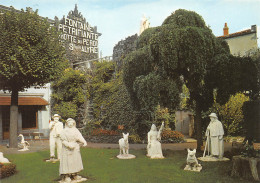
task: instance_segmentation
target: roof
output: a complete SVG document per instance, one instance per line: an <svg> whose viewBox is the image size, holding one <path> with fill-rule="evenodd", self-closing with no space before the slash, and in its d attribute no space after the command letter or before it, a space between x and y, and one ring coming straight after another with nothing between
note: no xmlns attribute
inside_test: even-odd
<svg viewBox="0 0 260 183"><path fill-rule="evenodd" d="M41 97L19 97L18 100L18 104L19 106L36 105L40 105L42 106L49 105L49 104L46 100ZM11 105L11 98L10 96L8 97L0 97L0 105L9 106Z"/></svg>
<svg viewBox="0 0 260 183"><path fill-rule="evenodd" d="M220 36L218 37L220 38L224 38L225 39L235 37L241 36L249 34L256 33L256 30L253 30L254 27L253 27L250 29L245 30L238 32L236 32L231 34Z"/></svg>

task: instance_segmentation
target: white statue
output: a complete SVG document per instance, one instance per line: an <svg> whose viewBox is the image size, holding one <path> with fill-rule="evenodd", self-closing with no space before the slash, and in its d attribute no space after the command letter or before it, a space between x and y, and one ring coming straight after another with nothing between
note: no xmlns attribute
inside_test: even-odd
<svg viewBox="0 0 260 183"><path fill-rule="evenodd" d="M83 171L83 165L80 152L80 146L87 146L87 143L80 132L76 127L76 123L74 119L70 118L68 118L66 122L65 128L62 131L60 136L62 144L62 148L61 155L59 173L61 175L62 179L61 183L68 182L79 182L87 180L88 179L80 177L78 174L82 169Z"/></svg>
<svg viewBox="0 0 260 183"><path fill-rule="evenodd" d="M4 157L2 152L0 152L0 163L10 163L10 161L6 158Z"/></svg>
<svg viewBox="0 0 260 183"><path fill-rule="evenodd" d="M226 158L223 158L224 150L224 144L223 139L224 131L222 123L219 121L217 116L215 113L211 113L209 116L211 121L210 122L206 130L206 134L205 134L207 138L204 150L203 157L197 159L199 159L203 161L226 161L230 159ZM206 150L208 151L208 155L209 155L210 152L210 156L207 156L205 157Z"/></svg>
<svg viewBox="0 0 260 183"><path fill-rule="evenodd" d="M146 29L150 27L150 22L149 21L145 16L144 14L141 20L140 27L139 35L141 35L142 32Z"/></svg>
<svg viewBox="0 0 260 183"><path fill-rule="evenodd" d="M20 133L18 137L21 137L21 141L18 145L19 149L20 147L21 149L17 151L25 151L30 150L27 148L31 145L26 141L24 140L24 136L21 134Z"/></svg>
<svg viewBox="0 0 260 183"><path fill-rule="evenodd" d="M121 156L123 152L124 156L125 155L129 154L129 146L128 139L129 133L125 134L123 132L123 139L122 137L119 141L120 153Z"/></svg>
<svg viewBox="0 0 260 183"><path fill-rule="evenodd" d="M211 155L212 156L220 158L220 159L223 158L224 150L224 146L223 139L224 131L222 123L218 120L217 116L215 113L211 113L209 116L211 121L210 122L207 128L206 133L209 149L208 149Z"/></svg>
<svg viewBox="0 0 260 183"><path fill-rule="evenodd" d="M185 168L184 169L184 170L197 171L201 171L202 167L198 162L196 156L195 157L196 153L196 149L195 148L192 152L190 149L187 149L188 153L187 158L187 164Z"/></svg>
<svg viewBox="0 0 260 183"><path fill-rule="evenodd" d="M164 158L163 154L162 153L161 142L160 144L161 137L161 133L163 129L164 125L164 122L163 122L158 132L157 129L155 125L154 124L151 126L151 130L148 133L148 139L147 152L147 156L153 159L159 159Z"/></svg>
<svg viewBox="0 0 260 183"><path fill-rule="evenodd" d="M52 120L49 125L50 133L49 144L50 142L50 160L54 160L55 158L55 146L57 146L57 159L60 159L60 155L62 146L61 144L60 137L61 132L63 129L63 123L59 121L60 117L60 115L56 114L51 118L53 118L53 122Z"/></svg>
<svg viewBox="0 0 260 183"><path fill-rule="evenodd" d="M129 143L128 141L129 133L126 134L122 133L123 134L123 138L119 139L119 147L120 151L118 156L117 157L117 158L122 159L130 159L135 158L135 156L131 154L129 154Z"/></svg>

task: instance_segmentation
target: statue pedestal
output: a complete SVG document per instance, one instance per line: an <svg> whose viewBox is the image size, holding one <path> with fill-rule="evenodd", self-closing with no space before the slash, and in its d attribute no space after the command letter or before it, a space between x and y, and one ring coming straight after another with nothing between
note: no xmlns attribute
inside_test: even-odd
<svg viewBox="0 0 260 183"><path fill-rule="evenodd" d="M230 159L223 157L224 158L219 158L210 156L206 156L204 157L199 157L198 159L202 161L216 161L214 162L219 161L229 161Z"/></svg>
<svg viewBox="0 0 260 183"><path fill-rule="evenodd" d="M46 162L52 162L54 163L60 160L58 159L56 159L52 158L54 159L47 159Z"/></svg>
<svg viewBox="0 0 260 183"><path fill-rule="evenodd" d="M132 159L136 158L136 156L131 154L120 154L122 155L118 155L117 158L120 159Z"/></svg>
<svg viewBox="0 0 260 183"><path fill-rule="evenodd" d="M185 166L184 170L188 171L192 171L199 172L202 170L202 167L199 163L199 166L190 168L190 166L188 165Z"/></svg>
<svg viewBox="0 0 260 183"><path fill-rule="evenodd" d="M83 177L79 180L72 180L68 182L69 181L66 181L62 180L58 182L60 183L75 183L82 182L87 180L87 178L83 178Z"/></svg>
<svg viewBox="0 0 260 183"><path fill-rule="evenodd" d="M29 149L28 148L24 148L24 149L17 150L20 151L28 151Z"/></svg>

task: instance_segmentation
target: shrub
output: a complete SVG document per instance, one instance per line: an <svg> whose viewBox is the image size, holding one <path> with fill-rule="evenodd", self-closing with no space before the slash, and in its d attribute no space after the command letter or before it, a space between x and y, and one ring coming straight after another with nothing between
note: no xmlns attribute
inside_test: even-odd
<svg viewBox="0 0 260 183"><path fill-rule="evenodd" d="M162 142L167 143L179 143L184 141L184 136L181 132L177 131L169 130L171 129L167 129L163 131L162 134Z"/></svg>
<svg viewBox="0 0 260 183"><path fill-rule="evenodd" d="M0 163L0 177L1 179L7 177L8 177L12 175L16 172L16 165L12 163L3 164L5 163Z"/></svg>
<svg viewBox="0 0 260 183"><path fill-rule="evenodd" d="M129 135L129 139L130 143L141 143L141 139L139 135L137 134L131 134L133 135Z"/></svg>

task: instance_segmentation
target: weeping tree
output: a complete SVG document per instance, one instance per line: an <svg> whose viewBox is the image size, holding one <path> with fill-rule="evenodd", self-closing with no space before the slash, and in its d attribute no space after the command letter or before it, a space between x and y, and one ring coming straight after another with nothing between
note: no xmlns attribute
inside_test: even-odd
<svg viewBox="0 0 260 183"><path fill-rule="evenodd" d="M47 17L45 20L37 14L37 11L33 12L28 9L19 11L13 9L10 11L5 11L0 14L0 71L1 89L8 90L11 92L10 123L10 147L17 147L17 140L18 108L18 92L33 85L42 85L51 81L58 77L61 72L68 66L64 56L64 50L59 41L58 34L54 28L47 22Z"/></svg>
<svg viewBox="0 0 260 183"><path fill-rule="evenodd" d="M230 95L240 90L244 90L248 86L250 89L249 83L245 84L248 79L242 77L241 71L242 67L246 65L243 58L237 58L230 55L229 47L226 42L215 37L209 27L207 27L202 17L195 12L179 9L166 18L161 26L145 30L140 36L137 42L137 51L131 53L125 58L124 81L132 98L133 104L141 109L147 106L154 107L155 103L163 103L165 97L165 101L168 106L175 107L178 103L172 103L179 100L179 95L182 84L186 85L190 93L190 102L195 103L195 117L197 140L197 146L199 150L202 145L202 112L207 110L212 106L214 97L213 98L214 91L218 91L219 95L218 99L224 103L228 99ZM157 81L149 85L145 82L139 82L143 79ZM140 91L136 90L136 85L142 86L144 90ZM246 59L246 63L254 67L250 59ZM233 76L241 80L234 81ZM244 74L250 74L250 71ZM240 83L242 78L243 84ZM231 73L228 69L232 69ZM165 82L165 87L162 86ZM158 87L156 91L155 87Z"/></svg>

